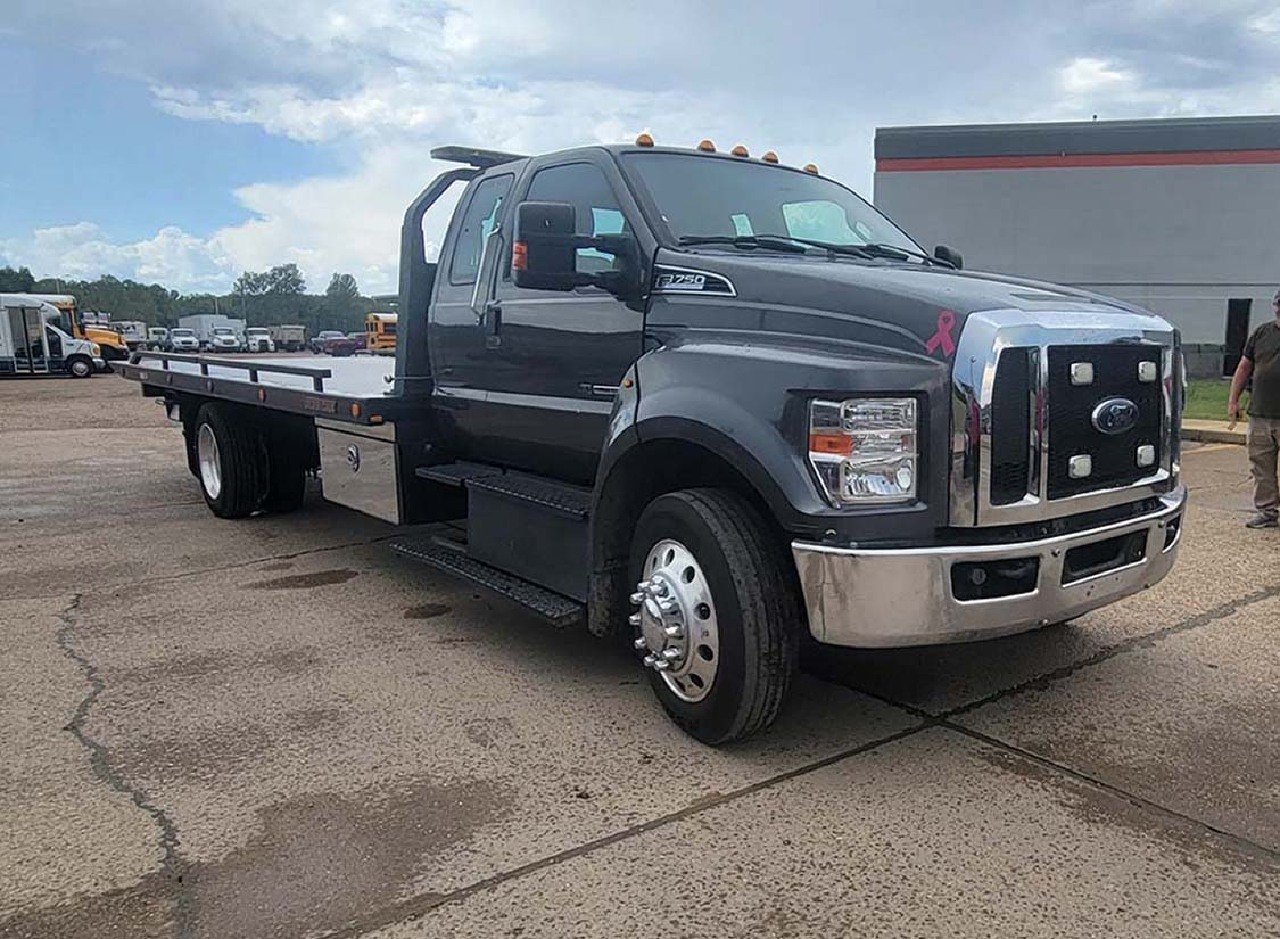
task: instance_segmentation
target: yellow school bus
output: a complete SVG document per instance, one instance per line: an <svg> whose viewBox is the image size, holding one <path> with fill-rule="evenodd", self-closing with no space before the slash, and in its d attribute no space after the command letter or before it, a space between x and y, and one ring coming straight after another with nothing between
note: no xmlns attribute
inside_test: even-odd
<svg viewBox="0 0 1280 939"><path fill-rule="evenodd" d="M102 356L106 361L122 361L128 359L130 353L127 345L120 333L107 327L83 324L78 308L76 299L73 295L32 294L30 295L53 305L59 312L59 321L57 325L74 338L85 339L98 344L101 348Z"/></svg>
<svg viewBox="0 0 1280 939"><path fill-rule="evenodd" d="M397 314L393 313L370 312L366 317L366 337L365 348L367 353L394 355L396 350L396 336Z"/></svg>

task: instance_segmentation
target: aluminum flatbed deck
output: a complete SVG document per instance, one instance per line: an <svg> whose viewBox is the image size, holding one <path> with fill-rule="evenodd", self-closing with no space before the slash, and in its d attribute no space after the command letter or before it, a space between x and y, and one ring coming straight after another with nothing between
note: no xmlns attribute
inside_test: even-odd
<svg viewBox="0 0 1280 939"><path fill-rule="evenodd" d="M213 355L137 352L120 368L124 377L141 383L145 394L158 397L166 392L184 392L272 409L361 424L380 424L392 419L397 399L390 392L395 360L380 356L356 356L337 358L286 356L255 356L240 358Z"/></svg>

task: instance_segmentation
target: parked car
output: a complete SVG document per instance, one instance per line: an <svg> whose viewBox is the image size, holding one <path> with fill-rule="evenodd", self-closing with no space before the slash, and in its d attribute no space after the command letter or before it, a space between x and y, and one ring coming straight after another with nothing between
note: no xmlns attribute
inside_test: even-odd
<svg viewBox="0 0 1280 939"><path fill-rule="evenodd" d="M349 356L353 355L359 350L355 340L346 335L342 335L326 340L323 345L323 353L334 356Z"/></svg>
<svg viewBox="0 0 1280 939"><path fill-rule="evenodd" d="M326 352L326 343L333 340L346 339L345 333L337 330L321 330L316 336L312 338L309 345L312 352L318 353L322 353Z"/></svg>
<svg viewBox="0 0 1280 939"><path fill-rule="evenodd" d="M246 330L245 339L246 351L256 353L272 353L276 352L276 346L271 336L270 330L263 328L250 328Z"/></svg>
<svg viewBox="0 0 1280 939"><path fill-rule="evenodd" d="M214 327L207 343L208 352L222 352L226 353L243 351L243 346L239 335L230 327Z"/></svg>
<svg viewBox="0 0 1280 939"><path fill-rule="evenodd" d="M172 352L185 353L198 353L200 349L200 342L193 329L184 327L178 327L170 330L167 342L167 350Z"/></svg>
<svg viewBox="0 0 1280 939"><path fill-rule="evenodd" d="M346 337L354 343L355 351L365 351L367 346L366 340L366 336L364 332L349 332Z"/></svg>

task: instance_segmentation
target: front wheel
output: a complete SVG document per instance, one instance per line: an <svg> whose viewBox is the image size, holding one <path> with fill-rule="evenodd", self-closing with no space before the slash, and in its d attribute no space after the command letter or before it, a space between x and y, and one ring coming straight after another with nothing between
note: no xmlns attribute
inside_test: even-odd
<svg viewBox="0 0 1280 939"><path fill-rule="evenodd" d="M638 609L630 618L634 646L649 671L649 680L662 706L677 725L706 744L717 745L742 739L769 726L778 714L797 666L798 642L802 624L801 611L781 544L752 505L731 491L696 488L662 495L647 506L638 523L631 550L632 602Z"/></svg>
<svg viewBox="0 0 1280 939"><path fill-rule="evenodd" d="M72 377L79 378L90 378L94 373L93 361L80 355L72 358L68 362L68 370Z"/></svg>

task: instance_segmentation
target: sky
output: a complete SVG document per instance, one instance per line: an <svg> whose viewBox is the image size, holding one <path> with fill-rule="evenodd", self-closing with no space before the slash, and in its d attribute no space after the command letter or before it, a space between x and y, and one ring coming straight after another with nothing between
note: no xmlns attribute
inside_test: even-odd
<svg viewBox="0 0 1280 939"><path fill-rule="evenodd" d="M585 144L626 142L647 130L662 144L693 146L700 138L778 152L785 163L810 163L871 197L876 126L1280 113L1280 2L1149 0L1055 4L1028 2L652 0L636 4L545 0L0 0L0 53L5 64L0 100L0 265L28 265L37 275L91 279L105 272L190 292L227 292L239 273L294 261L317 292L335 271L352 272L367 295L395 290L400 219L407 204L444 166L429 159L429 149L450 143L529 153ZM444 213L432 213L427 234L438 239Z"/></svg>

